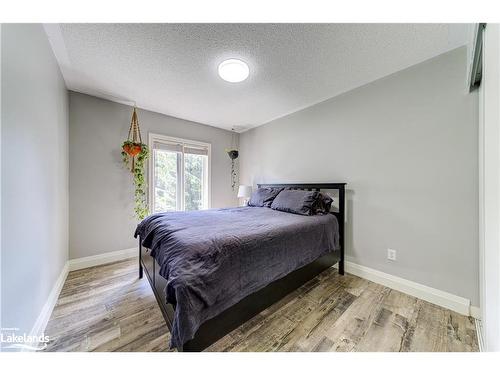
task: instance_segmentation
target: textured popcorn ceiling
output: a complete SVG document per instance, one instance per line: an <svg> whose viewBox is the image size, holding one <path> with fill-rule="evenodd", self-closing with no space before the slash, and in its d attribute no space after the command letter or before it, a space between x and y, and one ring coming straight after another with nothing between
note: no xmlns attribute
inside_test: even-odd
<svg viewBox="0 0 500 375"><path fill-rule="evenodd" d="M458 24L60 24L45 27L69 89L117 101L135 101L138 107L206 124L229 129L234 126L245 128L254 127L365 84L465 44L469 42L470 25ZM229 83L220 79L217 73L217 65L226 58L238 58L248 62L251 77L242 83Z"/></svg>

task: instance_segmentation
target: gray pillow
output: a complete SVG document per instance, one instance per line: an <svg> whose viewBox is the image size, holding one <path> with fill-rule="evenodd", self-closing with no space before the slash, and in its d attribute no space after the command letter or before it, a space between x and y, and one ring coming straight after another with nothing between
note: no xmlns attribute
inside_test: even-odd
<svg viewBox="0 0 500 375"><path fill-rule="evenodd" d="M275 198L280 192L283 188L259 188L253 192L251 197L248 203L248 206L261 207L270 207L272 203Z"/></svg>
<svg viewBox="0 0 500 375"><path fill-rule="evenodd" d="M314 214L326 214L330 212L333 199L328 195L324 193L320 192L318 194L318 198L315 203L313 207Z"/></svg>
<svg viewBox="0 0 500 375"><path fill-rule="evenodd" d="M316 191L292 190L282 190L276 197L272 203L271 208L276 210L303 215L314 215L314 206L320 194Z"/></svg>

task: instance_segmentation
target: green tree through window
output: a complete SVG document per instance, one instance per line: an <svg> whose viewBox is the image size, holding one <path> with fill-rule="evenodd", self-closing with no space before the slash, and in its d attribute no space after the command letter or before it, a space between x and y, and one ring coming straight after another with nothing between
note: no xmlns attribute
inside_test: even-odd
<svg viewBox="0 0 500 375"><path fill-rule="evenodd" d="M160 150L154 150L154 159L155 163L154 174L155 179L154 183L155 205L154 210L155 212L168 211L175 211L177 208L177 166L179 155L179 153Z"/></svg>
<svg viewBox="0 0 500 375"><path fill-rule="evenodd" d="M199 210L203 208L203 193L202 189L203 175L203 169L204 159L207 156L190 154L185 154L184 160L185 166L184 172L185 186L185 210Z"/></svg>

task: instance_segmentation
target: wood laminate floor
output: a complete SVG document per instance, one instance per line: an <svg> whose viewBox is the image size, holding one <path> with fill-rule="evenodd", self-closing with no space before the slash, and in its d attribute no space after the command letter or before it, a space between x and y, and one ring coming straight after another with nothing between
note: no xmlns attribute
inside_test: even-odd
<svg viewBox="0 0 500 375"><path fill-rule="evenodd" d="M335 269L329 269L212 345L207 351L478 351L475 327L473 319L352 275L339 276ZM70 272L48 324L46 333L51 339L47 351L168 351L169 333L146 278L139 280L136 258L126 261Z"/></svg>

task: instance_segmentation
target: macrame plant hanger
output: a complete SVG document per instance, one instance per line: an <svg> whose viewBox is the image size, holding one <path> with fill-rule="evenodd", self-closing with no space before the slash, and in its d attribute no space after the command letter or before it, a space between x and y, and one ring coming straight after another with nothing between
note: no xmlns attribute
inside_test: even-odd
<svg viewBox="0 0 500 375"><path fill-rule="evenodd" d="M128 142L131 142L132 144L124 148L125 152L130 155L132 159L131 164L131 172L133 173L135 165L135 156L141 152L141 148L142 140L140 130L136 108L135 106L133 112L130 126L128 136Z"/></svg>
<svg viewBox="0 0 500 375"><path fill-rule="evenodd" d="M137 218L141 220L149 214L146 194L147 184L145 180L145 163L149 155L149 151L147 145L142 143L142 139L139 124L136 105L134 105L128 136L127 140L123 142L121 155L127 169L130 161L131 166L130 170L133 175L133 181L135 189L134 195L135 205L135 213Z"/></svg>

